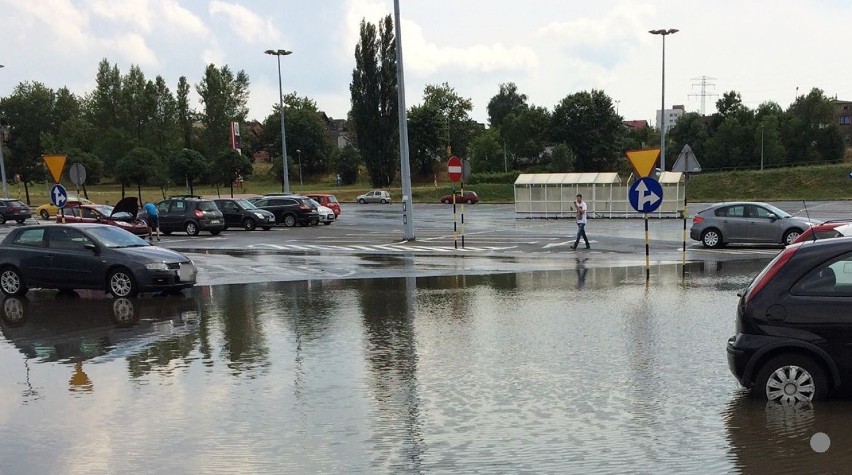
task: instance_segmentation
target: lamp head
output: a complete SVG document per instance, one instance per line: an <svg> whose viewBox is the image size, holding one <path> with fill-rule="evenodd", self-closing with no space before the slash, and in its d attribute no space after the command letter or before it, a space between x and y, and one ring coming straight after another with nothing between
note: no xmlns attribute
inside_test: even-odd
<svg viewBox="0 0 852 475"><path fill-rule="evenodd" d="M281 49L275 50L270 49L265 51L265 54L280 56L284 56L292 54L292 51L285 50Z"/></svg>

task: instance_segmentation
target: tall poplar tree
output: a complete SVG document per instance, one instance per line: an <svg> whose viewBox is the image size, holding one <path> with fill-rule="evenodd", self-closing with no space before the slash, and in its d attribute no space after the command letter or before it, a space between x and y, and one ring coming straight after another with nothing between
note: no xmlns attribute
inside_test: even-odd
<svg viewBox="0 0 852 475"><path fill-rule="evenodd" d="M388 15L380 22L378 27L362 19L360 26L360 39L355 51L356 66L354 70L350 87L352 108L351 113L352 122L359 151L364 160L373 186L386 188L393 180L397 171L399 138L398 126L397 69L395 41L392 18Z"/></svg>

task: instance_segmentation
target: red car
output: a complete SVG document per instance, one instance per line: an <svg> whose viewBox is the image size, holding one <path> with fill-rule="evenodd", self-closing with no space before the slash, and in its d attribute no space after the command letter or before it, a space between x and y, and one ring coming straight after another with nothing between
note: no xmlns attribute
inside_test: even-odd
<svg viewBox="0 0 852 475"><path fill-rule="evenodd" d="M476 204L479 200L477 193L473 191L465 191L463 194L459 191L454 193L456 203ZM453 194L448 194L441 197L441 203L448 204L453 202Z"/></svg>
<svg viewBox="0 0 852 475"><path fill-rule="evenodd" d="M143 235L148 233L148 226L146 220L138 218L138 201L136 197L126 197L118 202L114 207L107 205L83 204L74 201L65 206L56 217L57 222L62 223L63 214L66 223L98 223L107 224L119 227L137 235Z"/></svg>
<svg viewBox="0 0 852 475"><path fill-rule="evenodd" d="M848 236L852 236L852 222L844 219L839 221L829 221L816 225L810 227L800 234L798 238L792 242L797 243L814 240L839 237Z"/></svg>
<svg viewBox="0 0 852 475"><path fill-rule="evenodd" d="M331 194L323 193L310 193L305 195L316 201L321 205L330 208L335 213L335 218L339 217L342 211L339 203L335 195Z"/></svg>

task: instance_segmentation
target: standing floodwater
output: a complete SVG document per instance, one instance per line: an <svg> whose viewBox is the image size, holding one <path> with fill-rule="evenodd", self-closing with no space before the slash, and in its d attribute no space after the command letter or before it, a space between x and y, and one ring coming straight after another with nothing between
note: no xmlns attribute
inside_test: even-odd
<svg viewBox="0 0 852 475"><path fill-rule="evenodd" d="M850 461L850 403L837 401L799 408L768 405L746 398L727 368L724 342L733 334L737 290L745 286L764 263L734 263L693 269L683 282L676 266L656 268L646 289L643 268L592 268L580 261L574 270L500 275L300 282L200 287L189 297L153 297L133 300L59 296L52 292L32 292L28 300L4 300L0 360L0 471L4 473L179 473L206 471L293 473L413 472L704 473L819 470L844 471ZM823 433L831 442L824 454L811 448L815 433ZM825 447L825 438L818 436L814 447Z"/></svg>

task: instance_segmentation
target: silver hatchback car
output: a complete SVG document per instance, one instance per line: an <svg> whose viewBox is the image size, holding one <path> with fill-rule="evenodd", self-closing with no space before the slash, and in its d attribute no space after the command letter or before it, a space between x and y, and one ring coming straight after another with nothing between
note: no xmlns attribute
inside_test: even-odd
<svg viewBox="0 0 852 475"><path fill-rule="evenodd" d="M379 190L373 190L361 195L356 198L357 202L361 204L370 203L379 203L386 204L391 203L391 196L389 191Z"/></svg>
<svg viewBox="0 0 852 475"><path fill-rule="evenodd" d="M699 241L706 247L721 247L730 243L753 243L790 244L807 228L818 223L802 217L796 217L770 204L758 202L729 202L718 203L700 212L694 217L690 233L691 239Z"/></svg>

